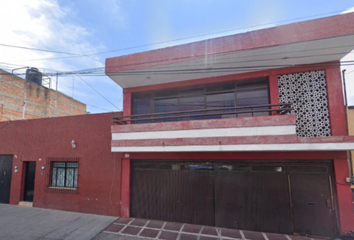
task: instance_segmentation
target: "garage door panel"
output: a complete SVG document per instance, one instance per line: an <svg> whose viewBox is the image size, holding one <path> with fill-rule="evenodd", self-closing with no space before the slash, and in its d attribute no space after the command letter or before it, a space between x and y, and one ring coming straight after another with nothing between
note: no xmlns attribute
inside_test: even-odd
<svg viewBox="0 0 354 240"><path fill-rule="evenodd" d="M131 201L131 211L133 217L144 218L199 224L210 225L214 225L213 182L213 171L206 170L134 170L132 176L132 187L133 189Z"/></svg>
<svg viewBox="0 0 354 240"><path fill-rule="evenodd" d="M287 175L284 173L264 173L242 172L231 172L217 171L216 176L215 188L216 194L216 226L240 229L271 232L288 233L292 232L289 191L287 181Z"/></svg>
<svg viewBox="0 0 354 240"><path fill-rule="evenodd" d="M305 174L291 174L290 178L292 189L292 196L294 219L294 232L302 234L317 235L332 236L336 233L334 225L334 212L330 187L330 179L328 175L324 174L311 175Z"/></svg>

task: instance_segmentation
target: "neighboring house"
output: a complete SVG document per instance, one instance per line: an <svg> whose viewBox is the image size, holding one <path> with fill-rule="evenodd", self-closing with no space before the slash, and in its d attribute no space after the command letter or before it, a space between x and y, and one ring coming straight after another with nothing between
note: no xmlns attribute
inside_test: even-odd
<svg viewBox="0 0 354 240"><path fill-rule="evenodd" d="M110 149L111 135L110 131L113 116L120 116L122 113L107 113L103 114L91 114L62 117L22 120L7 122L0 122L0 203L32 205L37 207L116 216L120 216L120 187L121 181L120 174L122 154L111 154Z"/></svg>
<svg viewBox="0 0 354 240"><path fill-rule="evenodd" d="M325 236L331 236L354 229L354 221L350 187L346 180L349 175L347 151L354 149L354 137L348 137L346 113L343 98L340 64L340 59L354 49L354 13L340 15L297 23L144 52L106 59L106 74L123 88L123 117L116 118L112 130L112 153L124 153L122 165L122 216L173 221L258 231Z"/></svg>
<svg viewBox="0 0 354 240"><path fill-rule="evenodd" d="M354 136L348 136L346 110L344 104L339 60L354 48L354 12L341 15L244 33L108 59L106 63L106 74L123 88L123 112L0 122L0 202L14 204L28 201L39 207L127 217L153 219L266 232L320 236L332 236L354 230L354 219L350 185L346 181L349 176L347 151L354 149Z"/></svg>
<svg viewBox="0 0 354 240"><path fill-rule="evenodd" d="M29 80L23 79L15 75L0 69L0 121L5 121L23 119L43 118L86 114L86 105L64 94L49 88L47 88L42 85Z"/></svg>

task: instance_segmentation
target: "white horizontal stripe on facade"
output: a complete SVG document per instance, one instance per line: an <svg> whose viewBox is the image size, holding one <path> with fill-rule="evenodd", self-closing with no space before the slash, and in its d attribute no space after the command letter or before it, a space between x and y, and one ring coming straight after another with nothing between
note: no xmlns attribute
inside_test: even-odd
<svg viewBox="0 0 354 240"><path fill-rule="evenodd" d="M296 133L295 125L291 125L289 126L277 126L255 127L233 128L202 129L181 130L171 131L159 131L141 132L119 133L112 133L112 140L128 140L151 139L163 139L186 138L194 138L217 137L228 137L251 136L256 136L279 135L295 135Z"/></svg>
<svg viewBox="0 0 354 240"><path fill-rule="evenodd" d="M140 146L132 147L112 147L111 150L113 152L212 152L235 151L333 151L331 150L339 151L354 150L354 143L295 143L293 144L251 144L229 145L200 145L178 146L164 146L138 147Z"/></svg>

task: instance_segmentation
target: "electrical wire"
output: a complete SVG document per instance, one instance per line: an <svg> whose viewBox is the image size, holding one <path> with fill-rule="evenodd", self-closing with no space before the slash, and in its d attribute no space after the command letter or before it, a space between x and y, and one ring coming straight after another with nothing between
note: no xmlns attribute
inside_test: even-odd
<svg viewBox="0 0 354 240"><path fill-rule="evenodd" d="M299 68L328 67L345 66L354 66L354 61L344 61L341 63L333 63L333 62L317 64L310 64L307 66L302 66L304 65L299 66L290 64L286 65L257 65L253 66L231 67L207 68L202 69L200 68L182 69L160 70L152 70L126 71L122 72L110 73L109 76L120 76L137 75L152 74L150 75L169 74L183 74L190 73L221 72L239 71L254 70L262 70L274 68L284 68L286 67ZM89 73L85 74L79 74L86 76L107 76L104 74L96 74ZM72 76L68 72L67 76Z"/></svg>
<svg viewBox="0 0 354 240"><path fill-rule="evenodd" d="M112 104L116 109L121 110L116 106L97 90L91 85L86 81L83 79L77 74L74 75L80 78L80 79L96 92L103 98L111 104ZM0 77L2 75L14 75L19 76L24 75L26 74L20 74L4 73L0 73ZM55 73L46 74L49 76L57 76L55 75L59 72ZM108 111L112 112L111 111L111 110L101 108L100 109ZM100 107L98 107L92 105L90 106L98 108ZM88 105L90 104L85 104Z"/></svg>
<svg viewBox="0 0 354 240"><path fill-rule="evenodd" d="M111 110L107 109L95 106L90 104L85 104L88 106L92 107L106 111L110 112L114 112Z"/></svg>
<svg viewBox="0 0 354 240"><path fill-rule="evenodd" d="M340 48L345 47L354 47L354 45L348 45L344 46L338 46L327 48L318 48L309 50L291 51L287 51L279 52L271 54L258 54L250 55L241 58L244 59L240 61L235 61L234 57L229 57L223 58L222 62L213 63L213 65L221 65L229 63L241 63L262 61L281 60L284 58L270 58L254 60L255 59L249 60L244 60L246 58L250 58L255 56L259 57L264 56L273 56L281 54L289 54L293 53L296 54L304 52L312 52L320 50L324 50ZM73 71L67 71L65 72L61 71L61 75L80 74L86 75L97 72L102 72L106 69L103 67L101 68L91 68ZM341 54L346 54L347 51L343 52L336 52L328 54L315 54L299 56L289 57L288 56L287 60L291 59L304 58L316 57L325 56L329 56ZM117 65L106 67L107 69L115 67L124 67L137 65L144 64L155 63L152 61L148 61L146 62L142 62L135 64L127 64ZM187 64L185 65L179 65L179 67L185 66L190 68L192 65L193 67L200 66L205 66L205 64L195 64L191 65ZM169 66L155 66L154 72L160 69L169 68ZM179 59L168 59L171 60L180 60ZM231 62L224 61L225 60L231 60ZM48 72L47 75L51 75ZM220 53L225 53L223 52L217 52ZM163 61L162 59L158 61ZM113 73L108 73L111 75Z"/></svg>
<svg viewBox="0 0 354 240"><path fill-rule="evenodd" d="M262 24L255 25L244 27L232 29L203 34L186 37L179 38L163 41L152 43L135 46L105 51L87 54L82 54L72 53L60 51L43 49L26 47L22 46L18 46L6 44L0 44L0 46L19 48L29 50L48 52L54 53L71 55L73 57L86 57L103 54L133 49L162 44L184 40L214 35L217 34L238 31L238 30L251 29L281 23L287 23L299 20L312 19L315 17L324 16L329 16L336 13L340 13L348 9L343 9L341 10L324 13L309 16L290 19L286 20L270 22ZM59 57L57 58L49 58L37 59L34 61L41 60L48 60L59 59L63 57ZM67 56L63 58L68 58ZM30 61L32 60L27 60Z"/></svg>
<svg viewBox="0 0 354 240"><path fill-rule="evenodd" d="M108 102L113 106L120 111L122 110L120 109L114 104L103 95L97 90L86 81L80 76L78 74L74 74L85 83L97 93Z"/></svg>
<svg viewBox="0 0 354 240"><path fill-rule="evenodd" d="M77 56L78 54L71 53L59 51L51 50L42 49L29 47L19 46L6 44L0 43L0 46L13 48L17 48L21 49L37 51L47 52L54 53L62 54L73 55Z"/></svg>
<svg viewBox="0 0 354 240"><path fill-rule="evenodd" d="M183 74L190 73L221 72L239 71L256 70L262 70L276 68L286 68L284 67L300 68L326 67L347 66L354 66L354 61L343 61L340 63L333 62L325 63L314 64L302 65L300 66L291 64L283 65L285 64L269 65L258 65L250 66L234 67L202 68L177 69L163 70L145 70L133 71L135 70L121 72L109 73L109 76L117 76L138 75L149 74L153 75L166 74ZM96 76L94 77L103 76L108 76L103 73L89 73L91 72L83 73L70 72L60 73L60 77L70 77L74 75L77 76ZM13 74L7 73L0 73L0 75L11 75ZM53 76L57 73L51 73L47 75L51 75ZM24 75L23 73L18 75Z"/></svg>
<svg viewBox="0 0 354 240"><path fill-rule="evenodd" d="M92 71L90 72L97 71L108 70L112 68L128 67L135 66L164 62L166 64L172 61L176 61L190 59L196 60L201 57L207 57L215 55L220 55L228 53L243 52L250 50L264 49L264 47L258 47L256 48L249 48L240 50L236 50L224 51L212 53L195 55L189 56L172 58L168 58L151 61L147 61L135 63L123 64L119 64L98 68L92 68L84 69L76 71L76 72L80 71L84 72L85 71ZM263 54L256 54L247 56L247 57L262 56L271 56L283 54L299 53L304 52L312 52L320 50L326 50L347 47L353 47L354 49L354 44L350 44L350 45L330 47L324 48L319 48L306 50L296 51L286 51L268 54L267 53ZM325 56L330 55L343 54L347 54L347 51L343 52L338 52L327 54L315 54L304 56L306 57ZM225 58L225 60L230 59L235 63L234 58L230 57L229 58ZM297 57L288 57L288 59L297 58L303 57L299 56ZM262 60L248 60L253 62L256 61L264 61ZM280 58L276 58L274 59L265 59L268 60L276 60ZM159 68L163 68L163 66L153 66ZM184 66L191 66L189 64ZM241 62L245 62L243 59L240 63ZM285 44L280 46L286 46Z"/></svg>

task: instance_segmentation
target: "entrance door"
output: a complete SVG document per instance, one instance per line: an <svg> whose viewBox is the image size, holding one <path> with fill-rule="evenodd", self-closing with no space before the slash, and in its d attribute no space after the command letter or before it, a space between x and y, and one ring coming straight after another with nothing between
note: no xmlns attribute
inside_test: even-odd
<svg viewBox="0 0 354 240"><path fill-rule="evenodd" d="M11 186L12 166L12 156L10 155L0 155L0 203L9 203L10 191Z"/></svg>
<svg viewBox="0 0 354 240"><path fill-rule="evenodd" d="M34 187L35 181L35 176L36 162L26 162L25 182L24 185L24 197L23 199L24 201L33 202Z"/></svg>
<svg viewBox="0 0 354 240"><path fill-rule="evenodd" d="M291 193L293 210L294 232L303 235L334 236L336 232L335 223L333 196L331 184L331 177L329 173L330 170L329 165L303 165L290 165L290 173Z"/></svg>

